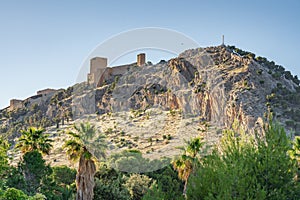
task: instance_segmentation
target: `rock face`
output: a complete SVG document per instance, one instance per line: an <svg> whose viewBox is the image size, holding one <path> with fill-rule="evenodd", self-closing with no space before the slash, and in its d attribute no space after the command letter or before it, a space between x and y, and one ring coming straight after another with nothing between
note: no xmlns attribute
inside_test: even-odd
<svg viewBox="0 0 300 200"><path fill-rule="evenodd" d="M267 113L273 113L273 117L281 123L288 130L295 130L295 134L299 136L300 126L300 90L298 78L293 76L281 66L269 61L265 58L257 57L253 54L231 47L220 46L187 50L168 62L162 61L155 65L147 64L142 66L130 65L109 71L103 75L97 87L84 82L75 85L65 90L60 90L41 101L24 101L24 105L12 110L6 109L0 110L0 134L8 137L12 143L20 134L20 130L32 126L40 126L45 127L55 140L54 149L46 159L52 165L68 165L62 145L66 138L61 132L72 124L88 120L97 127L98 131L106 135L110 154L133 148L141 151L145 157L152 158L173 157L181 153L177 147L183 145L186 140L200 136L204 138L206 146L210 146L218 141L223 129L230 128L236 120L247 132L261 131ZM88 149L93 153L93 149ZM142 168L140 172L144 172Z"/></svg>
<svg viewBox="0 0 300 200"><path fill-rule="evenodd" d="M107 73L96 89L86 83L77 84L65 90L61 90L52 95L49 99L36 105L30 104L23 105L21 109L10 111L6 109L0 111L0 133L10 135L12 139L18 135L20 129L29 126L46 126L58 125L66 120L75 120L84 116L92 114L100 115L111 113L125 112L145 113L150 109L160 110L171 113L175 110L180 113L181 121L191 119L202 122L207 122L216 129L230 128L235 119L248 131L260 130L266 112L271 111L274 117L284 125L288 130L292 129L298 131L300 130L300 95L299 80L281 66L248 52L242 51L233 47L219 46L187 50L174 59L153 65L146 64L141 67L133 65L128 65L115 73Z"/></svg>
<svg viewBox="0 0 300 200"><path fill-rule="evenodd" d="M269 73L269 69L259 63L251 57L241 56L231 49L223 46L200 49L187 50L178 56L180 57L172 59L166 63L145 66L141 68L133 67L126 73L119 77L109 87L105 86L107 92L103 92L104 88L98 88L97 92L101 91L101 95L97 95L96 101L98 113L115 112L133 110L146 110L152 107L159 107L163 110L178 110L182 111L183 117L196 116L215 125L220 128L231 127L232 123L236 120L247 130L251 131L261 128L264 114L271 108L268 108L266 96L270 94L279 81L286 88L292 92L299 86L292 81L284 78L277 80Z"/></svg>

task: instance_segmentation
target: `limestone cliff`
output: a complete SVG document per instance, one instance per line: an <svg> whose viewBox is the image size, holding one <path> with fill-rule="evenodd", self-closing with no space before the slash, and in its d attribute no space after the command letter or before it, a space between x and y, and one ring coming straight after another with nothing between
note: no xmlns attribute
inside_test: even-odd
<svg viewBox="0 0 300 200"><path fill-rule="evenodd" d="M146 110L152 107L159 107L163 110L180 110L184 117L196 116L215 125L220 128L229 128L235 119L239 120L240 124L246 129L251 130L261 127L264 115L268 110L275 111L275 117L286 126L285 121L292 120L292 116L281 116L284 110L279 108L274 108L267 97L277 89L278 84L287 91L296 95L299 89L299 85L292 80L287 79L284 75L279 78L274 77L269 66L264 66L267 62L260 62L253 57L239 54L230 47L219 46L200 49L187 50L178 56L180 57L172 59L167 62L154 65L148 65L141 68L134 66L123 75L115 77L114 81L96 89L95 102L97 113L101 114L109 112L115 112L133 110ZM295 120L294 128L298 131L297 120ZM295 105L294 110L300 106Z"/></svg>
<svg viewBox="0 0 300 200"><path fill-rule="evenodd" d="M0 111L0 132L12 140L19 136L19 130L31 126L51 127L52 131L64 124L71 124L81 119L93 121L101 132L105 133L109 138L110 149L137 148L155 157L176 154L174 148L183 144L183 138L187 140L198 135L203 136L208 144L216 142L223 128L230 128L235 119L248 132L260 131L267 112L272 112L275 119L279 121L288 131L293 130L299 135L300 127L300 88L297 76L293 76L281 66L269 61L265 58L257 57L252 53L243 51L232 46L218 46L186 50L177 57L166 62L162 61L153 65L149 63L143 66L129 65L120 73L107 73L96 88L86 83L79 83L65 90L60 90L38 103L26 102L19 108L14 110L4 109Z"/></svg>

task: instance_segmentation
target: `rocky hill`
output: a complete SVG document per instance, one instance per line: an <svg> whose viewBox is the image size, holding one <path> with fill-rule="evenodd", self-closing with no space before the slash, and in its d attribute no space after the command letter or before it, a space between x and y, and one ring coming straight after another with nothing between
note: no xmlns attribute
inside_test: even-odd
<svg viewBox="0 0 300 200"><path fill-rule="evenodd" d="M147 156L153 158L176 155L179 151L176 147L181 146L185 140L201 135L205 138L207 144L215 143L224 128L230 128L233 122L237 120L244 129L250 132L261 130L266 113L272 112L275 119L279 121L288 131L293 131L298 135L300 128L300 88L297 76L293 76L281 66L269 61L265 58L257 57L252 53L243 51L233 46L219 46L186 50L176 58L153 65L149 63L141 67L133 65L122 75L110 76L95 88L85 83L77 84L65 90L59 90L37 103L25 101L22 107L15 109L6 108L0 111L0 132L12 141L19 136L19 130L31 126L38 126L47 127L54 137L59 138L67 125L84 120L90 121L96 124L99 130L107 135L110 151L118 151L130 148L139 149ZM61 164L65 158L54 154L63 153L60 142L50 157L55 164ZM60 137L59 141L65 140Z"/></svg>

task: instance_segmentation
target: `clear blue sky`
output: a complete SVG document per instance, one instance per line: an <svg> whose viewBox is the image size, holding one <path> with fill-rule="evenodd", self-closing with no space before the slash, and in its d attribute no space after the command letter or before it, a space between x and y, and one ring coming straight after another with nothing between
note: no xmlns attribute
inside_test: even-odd
<svg viewBox="0 0 300 200"><path fill-rule="evenodd" d="M221 44L221 35L224 34L226 44L230 44L266 57L284 66L295 75L300 75L300 37L300 1L295 0L279 1L235 1L231 0L223 1L200 1L170 1L154 0L144 1L138 0L116 1L112 0L108 1L92 0L85 1L73 0L17 0L0 0L0 92L1 96L0 103L0 108L8 106L10 98L18 98L22 99L34 94L38 90L46 88L64 88L74 84L82 63L86 57L97 45L113 35L135 28L150 27L159 27L171 29L184 33L198 42L203 47Z"/></svg>

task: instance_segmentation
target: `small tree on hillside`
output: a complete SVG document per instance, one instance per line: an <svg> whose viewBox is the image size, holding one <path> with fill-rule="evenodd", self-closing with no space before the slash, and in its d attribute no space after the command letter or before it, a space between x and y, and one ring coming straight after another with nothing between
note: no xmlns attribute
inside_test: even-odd
<svg viewBox="0 0 300 200"><path fill-rule="evenodd" d="M197 137L199 138L195 138L192 140L187 142L187 146L184 149L184 153L180 158L173 161L172 163L175 170L178 171L178 176L183 182L184 180L184 187L183 194L186 195L186 191L189 177L195 167L195 162L197 162L196 157L203 145L202 138Z"/></svg>

